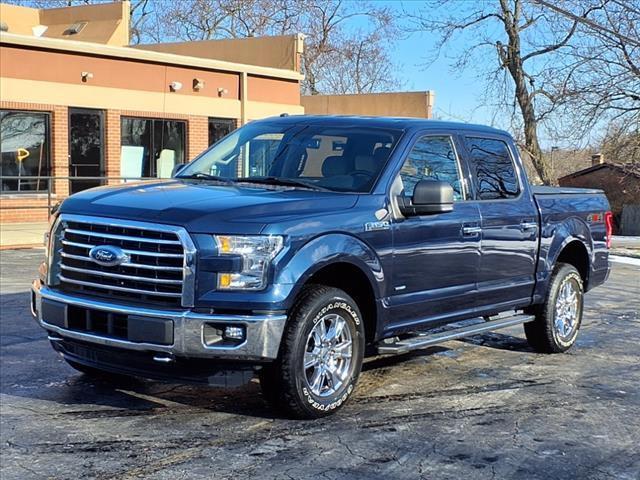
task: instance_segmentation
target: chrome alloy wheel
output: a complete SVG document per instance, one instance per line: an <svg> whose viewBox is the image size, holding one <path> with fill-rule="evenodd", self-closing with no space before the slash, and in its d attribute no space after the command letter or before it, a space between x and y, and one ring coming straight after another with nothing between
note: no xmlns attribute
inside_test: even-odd
<svg viewBox="0 0 640 480"><path fill-rule="evenodd" d="M571 278L567 278L561 286L556 299L554 317L554 324L557 335L563 340L569 340L572 336L577 326L580 306L579 301L579 288L575 280Z"/></svg>
<svg viewBox="0 0 640 480"><path fill-rule="evenodd" d="M304 372L307 383L313 394L319 397L325 397L331 395L341 388L350 373L353 351L353 343L351 333L346 320L338 314L328 314L318 321L308 335L304 358Z"/></svg>

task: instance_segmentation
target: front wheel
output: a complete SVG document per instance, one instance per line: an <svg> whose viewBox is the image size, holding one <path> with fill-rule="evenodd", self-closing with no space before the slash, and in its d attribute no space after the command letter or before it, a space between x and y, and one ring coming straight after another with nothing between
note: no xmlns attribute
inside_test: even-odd
<svg viewBox="0 0 640 480"><path fill-rule="evenodd" d="M535 320L524 325L526 337L529 343L536 351L546 353L557 353L566 351L575 343L582 320L583 306L583 284L581 276L574 266L569 264L559 263L554 270L550 282L545 302L534 309Z"/></svg>
<svg viewBox="0 0 640 480"><path fill-rule="evenodd" d="M359 308L353 299L343 291L335 288L317 285L306 288L292 310L282 341L279 358L274 364L264 368L260 374L260 383L266 399L275 406L298 418L317 418L330 414L342 406L354 389L361 369L364 350L364 327Z"/></svg>

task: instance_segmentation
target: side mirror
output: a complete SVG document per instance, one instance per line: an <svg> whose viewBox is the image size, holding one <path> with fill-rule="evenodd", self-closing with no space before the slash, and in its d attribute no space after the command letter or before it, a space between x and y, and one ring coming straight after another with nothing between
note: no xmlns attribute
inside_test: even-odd
<svg viewBox="0 0 640 480"><path fill-rule="evenodd" d="M171 175L172 179L174 177L182 170L187 166L187 164L179 163L181 164L175 164L172 170Z"/></svg>
<svg viewBox="0 0 640 480"><path fill-rule="evenodd" d="M403 214L407 216L414 216L449 212L453 210L453 189L449 183L437 180L422 180L415 185L414 192L412 198L400 197L400 207Z"/></svg>

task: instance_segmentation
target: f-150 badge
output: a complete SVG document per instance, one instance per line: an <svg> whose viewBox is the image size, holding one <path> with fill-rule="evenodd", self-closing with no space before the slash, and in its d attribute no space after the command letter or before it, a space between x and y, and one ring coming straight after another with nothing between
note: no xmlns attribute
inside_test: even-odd
<svg viewBox="0 0 640 480"><path fill-rule="evenodd" d="M380 221L376 222L369 222L365 223L364 227L367 232L371 231L386 230L390 229L390 223L387 221Z"/></svg>

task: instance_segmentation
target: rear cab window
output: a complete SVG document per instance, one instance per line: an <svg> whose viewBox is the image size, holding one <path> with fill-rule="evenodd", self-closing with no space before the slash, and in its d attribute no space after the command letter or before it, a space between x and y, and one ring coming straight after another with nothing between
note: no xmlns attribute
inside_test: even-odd
<svg viewBox="0 0 640 480"><path fill-rule="evenodd" d="M521 189L513 157L506 142L502 140L477 136L467 136L465 140L466 147L469 153L468 158L469 169L475 186L477 200L513 199L519 196Z"/></svg>

